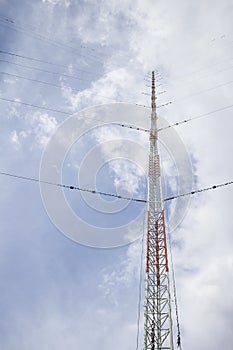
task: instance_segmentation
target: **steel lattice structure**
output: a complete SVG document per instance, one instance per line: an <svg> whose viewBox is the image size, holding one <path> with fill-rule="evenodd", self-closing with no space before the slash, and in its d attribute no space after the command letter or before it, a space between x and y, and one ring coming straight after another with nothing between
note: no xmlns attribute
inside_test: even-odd
<svg viewBox="0 0 233 350"><path fill-rule="evenodd" d="M169 279L169 272L167 250L165 226L164 213L164 207L162 195L161 175L160 168L160 159L158 149L158 140L157 119L156 108L155 85L155 75L152 71L151 117L150 140L149 169L148 173L149 193L148 222L147 239L146 266L146 285L145 308L144 315L145 319L144 328L144 350L159 350L168 349L173 350L173 340Z"/></svg>

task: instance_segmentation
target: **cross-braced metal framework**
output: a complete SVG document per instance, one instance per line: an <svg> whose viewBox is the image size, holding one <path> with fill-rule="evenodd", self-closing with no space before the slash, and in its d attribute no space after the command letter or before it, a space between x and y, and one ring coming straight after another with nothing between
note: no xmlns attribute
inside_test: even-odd
<svg viewBox="0 0 233 350"><path fill-rule="evenodd" d="M150 140L149 169L148 173L149 191L148 226L147 235L146 270L146 292L145 309L144 340L144 350L159 350L168 349L173 350L173 340L170 296L169 273L166 238L164 214L164 206L163 204L160 165L160 159L158 149L158 136L156 108L155 85L155 75L152 71L151 117Z"/></svg>

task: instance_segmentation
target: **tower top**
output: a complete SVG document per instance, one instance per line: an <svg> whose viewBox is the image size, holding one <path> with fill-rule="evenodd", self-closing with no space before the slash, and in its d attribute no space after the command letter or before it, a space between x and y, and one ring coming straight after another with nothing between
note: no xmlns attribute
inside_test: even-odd
<svg viewBox="0 0 233 350"><path fill-rule="evenodd" d="M155 75L153 70L152 72L152 83L151 98L151 106L152 110L155 110L156 109L155 96Z"/></svg>

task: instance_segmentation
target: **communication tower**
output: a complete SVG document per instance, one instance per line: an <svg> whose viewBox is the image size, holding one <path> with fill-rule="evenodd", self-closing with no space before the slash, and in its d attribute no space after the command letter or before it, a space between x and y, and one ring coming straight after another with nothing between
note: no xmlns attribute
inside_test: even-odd
<svg viewBox="0 0 233 350"><path fill-rule="evenodd" d="M156 106L155 85L155 74L153 70L152 75L151 111L150 142L149 164L148 175L149 198L148 215L148 222L146 248L146 288L144 318L144 350L163 350L167 349L174 350L173 341L172 323L171 312L171 304L169 280L169 269L165 228L164 209L164 204L162 194L162 190L160 164L160 158L158 148L158 135Z"/></svg>

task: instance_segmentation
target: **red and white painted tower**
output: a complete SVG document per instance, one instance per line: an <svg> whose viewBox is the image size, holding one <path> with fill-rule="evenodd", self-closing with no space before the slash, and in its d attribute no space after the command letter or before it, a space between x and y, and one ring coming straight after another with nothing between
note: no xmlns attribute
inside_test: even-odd
<svg viewBox="0 0 233 350"><path fill-rule="evenodd" d="M146 264L146 289L144 335L144 350L159 350L168 349L173 350L173 336L172 329L171 308L169 278L169 272L164 215L164 204L162 194L161 176L160 167L160 159L158 149L158 136L156 108L155 85L155 75L152 71L151 117L150 140L149 169L148 175L149 197L148 220L147 241Z"/></svg>

